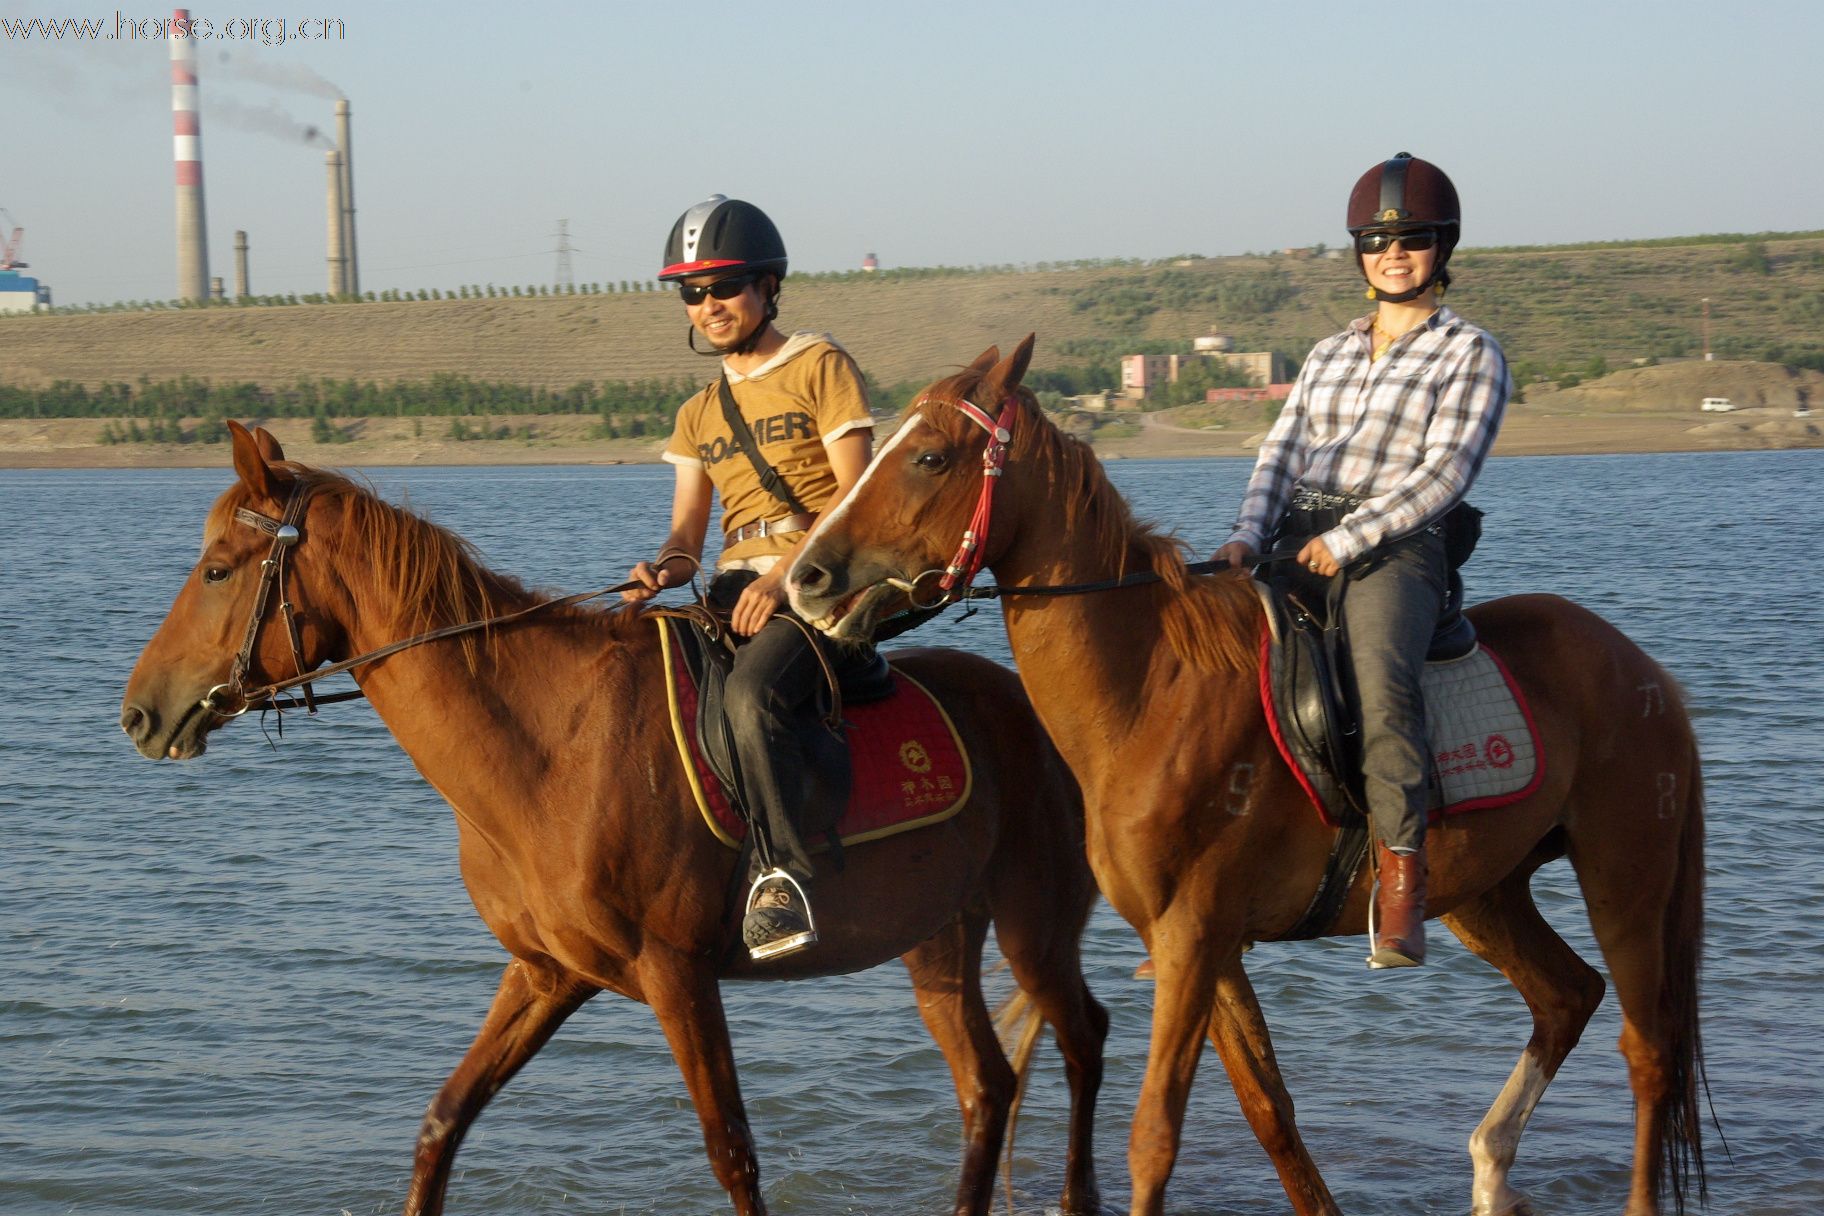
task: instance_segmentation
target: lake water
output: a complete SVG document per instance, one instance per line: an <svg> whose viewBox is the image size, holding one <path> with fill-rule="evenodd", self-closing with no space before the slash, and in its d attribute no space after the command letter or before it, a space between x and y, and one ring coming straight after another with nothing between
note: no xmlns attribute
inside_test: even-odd
<svg viewBox="0 0 1824 1216"><path fill-rule="evenodd" d="M0 471L0 1213L395 1213L424 1105L468 1046L505 958L470 906L457 870L455 823L363 703L291 720L275 751L250 717L223 730L199 762L155 765L136 756L115 724L123 682L194 558L204 510L231 477L220 471ZM1566 593L1613 620L1685 682L1702 739L1709 793L1709 918L1704 1030L1714 1107L1730 1146L1708 1135L1713 1214L1809 1216L1824 1210L1824 879L1819 727L1824 536L1817 525L1818 452L1497 459L1474 496L1489 512L1483 548L1468 569L1471 599L1539 589ZM1458 1214L1468 1209L1467 1137L1511 1070L1530 1028L1525 1006L1499 976L1441 932L1423 972L1369 975L1359 940L1259 946L1248 961L1312 1152L1347 1212ZM776 1214L947 1212L959 1156L958 1122L946 1067L921 1028L903 972L897 965L842 979L731 987L726 998L769 1203ZM665 1040L646 1008L607 994L585 1007L487 1110L461 1151L449 1197L452 1213L725 1213ZM475 540L490 563L538 584L575 590L612 584L661 540L671 495L666 467L370 470L376 485ZM1612 994L1537 1111L1513 1174L1543 1216L1619 1211L1625 1198L1632 1119ZM1178 1216L1283 1213L1284 1195L1213 1058L1204 1060L1170 1200ZM1142 955L1129 928L1103 907L1089 929L1088 979L1114 1018L1098 1138L1105 1196L1126 1210L1125 1134L1143 1066L1152 989L1127 978ZM1249 469L1245 460L1115 463L1111 472L1142 513L1172 523L1205 553L1222 539ZM1047 1048L1020 1123L1016 1201L1022 1216L1044 1213L1061 1185L1063 1072ZM1534 882L1548 916L1578 951L1599 964L1567 866L1555 863ZM958 624L954 611L916 636L1009 660L996 608Z"/></svg>

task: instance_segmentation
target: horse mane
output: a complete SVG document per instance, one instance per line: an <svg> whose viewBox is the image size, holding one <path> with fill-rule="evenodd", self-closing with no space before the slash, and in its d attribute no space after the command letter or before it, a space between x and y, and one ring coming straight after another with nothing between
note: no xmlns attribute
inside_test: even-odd
<svg viewBox="0 0 1824 1216"><path fill-rule="evenodd" d="M291 462L279 462L274 470L302 482L307 500L332 504L342 525L305 539L326 548L338 565L351 596L360 604L388 603L400 606L391 630L403 638L447 624L485 619L556 598L544 590L528 589L519 579L488 569L470 541L408 509L381 499L371 486L339 473ZM632 638L637 612L571 606L551 610L548 620L567 616L598 621L620 640ZM232 524L234 510L252 504L252 493L240 482L217 502L206 523L210 536ZM498 630L483 630L460 638L468 668L475 670L481 640L497 641Z"/></svg>
<svg viewBox="0 0 1824 1216"><path fill-rule="evenodd" d="M1242 572L1195 577L1185 569L1190 543L1148 521L1138 519L1110 480L1090 445L1063 432L1046 416L1033 393L1020 385L1013 390L1021 406L1012 429L1010 460L1045 469L1051 478L1042 499L1054 505L1062 530L1092 539L1099 562L1118 577L1143 570L1159 574L1165 587L1155 594L1163 632L1174 653L1199 670L1249 672L1258 667L1259 600ZM981 374L967 370L932 387L926 395L967 398L981 381ZM936 413L921 405L926 422L956 436L975 427L953 408Z"/></svg>

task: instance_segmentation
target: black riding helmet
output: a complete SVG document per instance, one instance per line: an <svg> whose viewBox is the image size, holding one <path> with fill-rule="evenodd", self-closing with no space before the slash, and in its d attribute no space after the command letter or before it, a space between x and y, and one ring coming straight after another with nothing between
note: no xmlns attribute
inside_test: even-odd
<svg viewBox="0 0 1824 1216"><path fill-rule="evenodd" d="M748 352L777 314L779 283L787 272L787 252L777 228L762 210L750 203L716 194L690 208L676 221L665 246L663 267L657 276L661 282L676 282L690 276L716 272L723 278L732 273L746 272L773 277L763 318L750 334L726 351L696 351L706 355ZM694 328L689 331L689 343L694 352Z"/></svg>
<svg viewBox="0 0 1824 1216"><path fill-rule="evenodd" d="M1460 205L1455 186L1441 169L1404 151L1364 172L1355 185L1348 202L1347 227L1353 239L1368 231L1438 230L1437 256L1431 276L1415 287L1398 294L1377 296L1391 302L1404 302L1424 293L1435 281L1442 290L1451 282L1446 266L1460 236ZM1366 273L1360 253L1357 266Z"/></svg>

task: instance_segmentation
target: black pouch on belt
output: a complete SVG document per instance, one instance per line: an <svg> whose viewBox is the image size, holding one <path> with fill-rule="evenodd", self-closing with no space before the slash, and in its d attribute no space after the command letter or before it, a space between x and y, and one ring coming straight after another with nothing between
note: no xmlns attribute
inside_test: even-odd
<svg viewBox="0 0 1824 1216"><path fill-rule="evenodd" d="M1458 503L1447 512L1442 521L1444 545L1448 566L1453 570L1463 565L1474 551L1481 535L1484 512L1464 501Z"/></svg>

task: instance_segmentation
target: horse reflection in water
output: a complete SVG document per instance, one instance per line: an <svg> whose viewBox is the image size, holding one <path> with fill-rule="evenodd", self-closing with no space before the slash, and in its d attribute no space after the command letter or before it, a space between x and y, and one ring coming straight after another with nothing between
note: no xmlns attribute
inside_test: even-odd
<svg viewBox="0 0 1824 1216"><path fill-rule="evenodd" d="M583 1003L605 988L652 1006L695 1103L711 1165L738 1213L764 1213L758 1164L736 1077L719 980L783 979L860 970L902 956L926 1026L949 1062L964 1120L964 1152L954 1211L986 1213L1018 1077L997 1042L979 980L986 930L991 921L1016 981L1057 1035L1072 1093L1062 1206L1074 1214L1098 1209L1090 1139L1107 1019L1081 978L1078 942L1095 893L1084 856L1080 797L1011 673L985 660L949 651L902 651L895 662L937 695L972 748L974 786L963 809L947 821L847 850L844 869L818 877L819 945L802 953L754 964L739 947L736 859L700 822L669 731L657 628L637 612L557 607L506 627L407 649L358 669L358 683L414 764L455 810L463 876L477 910L512 957L476 1040L424 1115L406 1209L411 1216L441 1212L457 1146L485 1105ZM237 480L206 518L202 556L129 678L121 723L146 757L195 758L226 718L202 703L239 688L234 648L247 638L247 678L269 683L451 623L485 619L534 604L540 598L478 564L465 542L336 475L287 462L270 434L231 426ZM270 613L259 571L283 512L295 512L297 537L282 563Z"/></svg>
<svg viewBox="0 0 1824 1216"><path fill-rule="evenodd" d="M798 612L836 635L859 632L905 587L933 596L929 573L969 565L968 530L1000 587L1070 586L1155 571L1157 583L1088 594L1012 597L1002 601L1012 652L1035 706L1084 789L1091 863L1103 893L1144 939L1158 974L1149 1058L1129 1143L1133 1214L1161 1214L1203 1034L1207 1033L1298 1214L1339 1211L1301 1137L1242 958L1247 943L1286 936L1311 900L1333 840L1274 748L1257 691L1263 608L1244 574L1191 577L1175 542L1135 520L1086 446L1059 433L1021 383L1033 347L1030 336L1005 360L992 348L967 369L928 388L847 498L831 509L787 575ZM1703 922L1704 814L1698 751L1673 679L1608 623L1559 597L1529 594L1480 605L1469 615L1524 688L1548 765L1539 791L1511 807L1454 817L1430 830L1431 911L1518 989L1533 1013L1533 1033L1511 1077L1471 1139L1475 1216L1522 1212L1526 1201L1507 1179L1526 1120L1602 998L1604 980L1544 922L1530 894L1530 875L1552 859L1569 857L1619 998L1636 1114L1629 1216L1657 1214L1664 1191L1681 1212L1691 1183L1704 1190L1698 1102L1702 1079L1697 983ZM1354 1109L1397 1121L1404 1104L1424 1100L1424 1078L1412 1077L1394 1091L1360 1095ZM1365 933L1370 889L1364 872L1332 933ZM984 453L993 431L1005 430L1005 466L984 477Z"/></svg>

